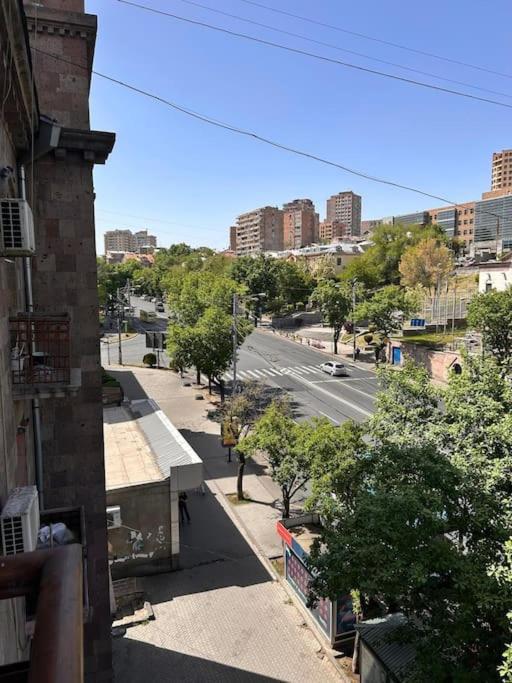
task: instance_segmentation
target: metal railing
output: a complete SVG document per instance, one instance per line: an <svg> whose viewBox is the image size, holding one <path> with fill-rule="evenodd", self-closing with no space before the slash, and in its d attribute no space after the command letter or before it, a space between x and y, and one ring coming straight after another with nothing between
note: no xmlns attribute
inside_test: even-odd
<svg viewBox="0 0 512 683"><path fill-rule="evenodd" d="M11 343L11 368L12 380L14 387L21 388L25 386L38 385L70 384L70 319L66 314L55 316L41 314L23 313L9 319Z"/></svg>
<svg viewBox="0 0 512 683"><path fill-rule="evenodd" d="M79 544L51 549L0 557L0 601L25 596L37 596L36 626L32 643L30 660L27 664L28 674L13 679L12 667L0 667L0 680L26 680L30 683L83 683L83 599L82 550Z"/></svg>

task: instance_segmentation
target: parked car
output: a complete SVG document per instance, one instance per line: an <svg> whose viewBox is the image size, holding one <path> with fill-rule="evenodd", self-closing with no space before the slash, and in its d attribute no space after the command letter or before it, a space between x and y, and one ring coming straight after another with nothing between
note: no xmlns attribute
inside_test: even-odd
<svg viewBox="0 0 512 683"><path fill-rule="evenodd" d="M158 302L155 304L155 308L157 312L164 312L164 305L162 302Z"/></svg>
<svg viewBox="0 0 512 683"><path fill-rule="evenodd" d="M156 297L152 297L150 300L151 303L155 303L156 301Z"/></svg>
<svg viewBox="0 0 512 683"><path fill-rule="evenodd" d="M330 361L324 363L320 366L321 370L333 376L348 376L348 372L346 366L342 363Z"/></svg>

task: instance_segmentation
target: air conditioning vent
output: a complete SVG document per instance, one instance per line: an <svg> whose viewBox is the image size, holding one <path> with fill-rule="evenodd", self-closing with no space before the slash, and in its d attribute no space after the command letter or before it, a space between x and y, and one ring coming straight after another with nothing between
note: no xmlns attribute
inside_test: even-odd
<svg viewBox="0 0 512 683"><path fill-rule="evenodd" d="M106 508L107 520L107 528L118 528L122 526L121 511L120 506L110 506Z"/></svg>
<svg viewBox="0 0 512 683"><path fill-rule="evenodd" d="M32 212L27 201L22 199L14 199L2 198L0 201L0 254L4 256L29 256L35 253L35 245L33 219Z"/></svg>
<svg viewBox="0 0 512 683"><path fill-rule="evenodd" d="M8 555L14 555L25 552L30 552L36 549L39 526L39 505L37 488L33 486L28 486L13 489L0 516L0 525L3 554Z"/></svg>

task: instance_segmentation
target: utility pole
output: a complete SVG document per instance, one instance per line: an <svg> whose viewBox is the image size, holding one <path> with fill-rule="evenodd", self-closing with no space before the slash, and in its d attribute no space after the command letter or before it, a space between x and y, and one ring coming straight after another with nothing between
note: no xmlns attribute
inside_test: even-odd
<svg viewBox="0 0 512 683"><path fill-rule="evenodd" d="M238 293L233 293L232 307L233 325L233 374L232 391L232 395L234 395L236 391L237 373L237 349L238 345L237 330L237 321L238 299Z"/></svg>
<svg viewBox="0 0 512 683"><path fill-rule="evenodd" d="M122 310L118 309L117 319L118 325L118 359L119 365L123 366L122 353L122 349L121 326L121 322L122 316L121 311Z"/></svg>
<svg viewBox="0 0 512 683"><path fill-rule="evenodd" d="M355 319L356 297L356 291L357 279L353 277L352 284L352 316L353 338L353 348L352 359L355 363L356 359L356 330Z"/></svg>
<svg viewBox="0 0 512 683"><path fill-rule="evenodd" d="M498 216L496 219L496 261L498 258L499 241L500 223L500 219Z"/></svg>

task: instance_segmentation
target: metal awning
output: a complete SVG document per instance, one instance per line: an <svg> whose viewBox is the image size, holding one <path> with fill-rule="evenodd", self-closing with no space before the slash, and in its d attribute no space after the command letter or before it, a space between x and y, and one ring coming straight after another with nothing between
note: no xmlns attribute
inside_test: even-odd
<svg viewBox="0 0 512 683"><path fill-rule="evenodd" d="M197 488L203 483L203 464L201 459L163 412L155 401L151 399L133 400L130 405L133 413L137 418L137 422L152 450L159 468L164 476L171 476L171 488L182 491Z"/></svg>

